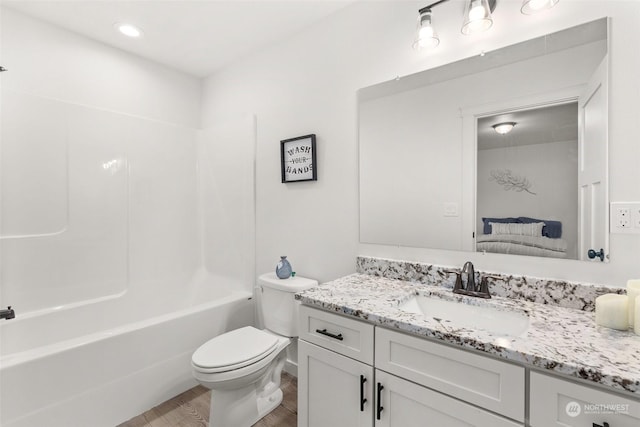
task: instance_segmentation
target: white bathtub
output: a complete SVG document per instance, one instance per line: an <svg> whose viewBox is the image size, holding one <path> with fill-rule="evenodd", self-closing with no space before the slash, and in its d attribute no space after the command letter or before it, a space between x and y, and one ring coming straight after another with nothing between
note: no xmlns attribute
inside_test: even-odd
<svg viewBox="0 0 640 427"><path fill-rule="evenodd" d="M173 292L133 291L88 302L23 315L18 311L15 319L0 322L0 425L4 427L101 427L112 427L195 385L191 375L190 358L193 351L207 340L223 332L254 323L253 295L246 291L234 291L220 283L201 283L182 286Z"/></svg>

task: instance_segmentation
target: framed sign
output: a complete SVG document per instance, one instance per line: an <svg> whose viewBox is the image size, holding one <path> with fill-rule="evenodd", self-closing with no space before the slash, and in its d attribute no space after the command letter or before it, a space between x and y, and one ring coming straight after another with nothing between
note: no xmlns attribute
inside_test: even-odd
<svg viewBox="0 0 640 427"><path fill-rule="evenodd" d="M282 183L305 181L317 181L316 162L316 138L315 134L311 134L281 141L281 169Z"/></svg>

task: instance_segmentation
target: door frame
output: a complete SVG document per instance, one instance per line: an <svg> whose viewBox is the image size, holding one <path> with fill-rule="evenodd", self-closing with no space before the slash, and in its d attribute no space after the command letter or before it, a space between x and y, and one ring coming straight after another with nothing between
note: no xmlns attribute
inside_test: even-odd
<svg viewBox="0 0 640 427"><path fill-rule="evenodd" d="M462 206L462 250L476 252L475 238L477 234L476 226L477 204L477 123L479 119L489 116L570 103L579 102L579 98L585 89L585 85L576 85L557 90L528 96L520 97L473 106L465 107L460 109L462 121L462 182L463 188L473 188L471 197L463 197Z"/></svg>

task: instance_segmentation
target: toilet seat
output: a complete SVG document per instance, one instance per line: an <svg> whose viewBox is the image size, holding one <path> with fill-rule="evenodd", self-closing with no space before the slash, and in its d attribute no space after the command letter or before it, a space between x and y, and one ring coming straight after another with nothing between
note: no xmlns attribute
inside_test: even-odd
<svg viewBox="0 0 640 427"><path fill-rule="evenodd" d="M253 364L267 357L279 347L280 340L276 336L249 326L234 330L218 336L208 341L195 351L192 357L192 366L201 373L218 373L236 370Z"/></svg>

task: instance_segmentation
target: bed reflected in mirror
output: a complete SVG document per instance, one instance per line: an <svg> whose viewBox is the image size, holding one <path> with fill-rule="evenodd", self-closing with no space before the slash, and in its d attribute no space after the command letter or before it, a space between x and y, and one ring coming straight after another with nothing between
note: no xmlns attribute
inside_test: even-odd
<svg viewBox="0 0 640 427"><path fill-rule="evenodd" d="M476 251L573 259L577 259L578 235L578 108L577 101L490 116L477 119L477 221Z"/></svg>

